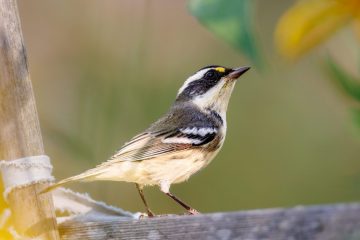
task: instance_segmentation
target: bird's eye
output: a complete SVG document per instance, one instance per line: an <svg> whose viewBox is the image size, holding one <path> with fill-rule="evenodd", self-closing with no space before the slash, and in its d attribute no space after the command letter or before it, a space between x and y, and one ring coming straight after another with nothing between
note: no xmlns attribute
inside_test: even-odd
<svg viewBox="0 0 360 240"><path fill-rule="evenodd" d="M204 77L207 79L213 79L216 75L216 73L212 70L211 70L207 72Z"/></svg>

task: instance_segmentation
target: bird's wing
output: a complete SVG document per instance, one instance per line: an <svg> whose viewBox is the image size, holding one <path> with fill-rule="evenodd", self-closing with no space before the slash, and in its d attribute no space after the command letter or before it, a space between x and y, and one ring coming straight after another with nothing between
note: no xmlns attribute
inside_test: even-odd
<svg viewBox="0 0 360 240"><path fill-rule="evenodd" d="M177 143L169 144L163 143L162 141L164 138L165 133L157 133L145 132L133 138L131 141L127 143L120 149L111 157L110 161L136 161L143 160L155 157L172 152L178 150L189 148L192 145L186 144L175 144Z"/></svg>
<svg viewBox="0 0 360 240"><path fill-rule="evenodd" d="M206 129L191 127L193 128L180 128L169 131L151 132L147 132L137 135L120 149L106 162L102 164L103 166L111 163L123 161L137 161L149 159L161 156L167 154L169 154L195 147L200 147L212 141L216 135L216 130L212 128L206 128Z"/></svg>
<svg viewBox="0 0 360 240"><path fill-rule="evenodd" d="M194 109L183 109L172 111L164 117L160 119L144 132L136 136L127 143L121 148L106 162L101 165L107 165L115 162L124 161L139 161L158 157L166 154L170 154L192 148L200 148L211 142L215 138L219 126L210 120L208 118L205 114Z"/></svg>

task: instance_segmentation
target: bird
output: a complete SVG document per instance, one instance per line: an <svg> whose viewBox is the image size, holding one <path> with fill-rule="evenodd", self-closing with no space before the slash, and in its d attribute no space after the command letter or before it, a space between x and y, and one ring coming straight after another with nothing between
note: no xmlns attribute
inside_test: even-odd
<svg viewBox="0 0 360 240"><path fill-rule="evenodd" d="M158 186L160 190L184 208L192 215L200 213L170 192L170 186L175 183L180 183L188 180L190 176L207 166L217 154L223 145L225 139L227 127L226 114L229 101L237 79L251 68L248 67L229 68L217 65L210 65L200 69L187 79L178 91L176 98L168 112L142 132L123 145L115 154L106 161L92 169L60 181L46 188L42 193L50 191L58 187L71 182L81 181L85 182L103 180L131 182L135 184L149 217L156 216L149 207L144 195L143 188L147 186Z"/></svg>

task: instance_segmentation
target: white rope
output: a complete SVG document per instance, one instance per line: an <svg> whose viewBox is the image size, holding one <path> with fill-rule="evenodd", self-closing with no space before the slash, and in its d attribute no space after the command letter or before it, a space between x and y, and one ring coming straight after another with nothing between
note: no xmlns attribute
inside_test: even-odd
<svg viewBox="0 0 360 240"><path fill-rule="evenodd" d="M40 155L38 156L34 156L26 157L14 160L0 161L0 165L1 173L5 190L4 195L5 200L7 200L9 193L15 189L25 187L32 184L36 183L40 183L50 182L54 181L54 177L51 175L52 171L52 166L49 157L45 155Z"/></svg>
<svg viewBox="0 0 360 240"><path fill-rule="evenodd" d="M120 217L130 219L138 219L143 215L140 213L133 213L122 210L122 209L107 205L105 203L94 200L86 194L80 194L64 188L60 188L53 191L52 194L58 223L80 218L85 221L91 219L101 219L111 217ZM49 157L45 155L41 155L39 156L34 156L17 159L16 160L0 161L0 168L4 186L4 198L7 200L9 193L15 189L24 187L36 183L47 183L55 181L52 175L52 166ZM2 212L0 212L0 229L7 229L15 239L24 239L17 234L14 228L9 222L11 213L9 209L6 209Z"/></svg>
<svg viewBox="0 0 360 240"><path fill-rule="evenodd" d="M53 197L54 203L56 210L56 214L63 217L57 217L58 224L63 222L75 218L73 217L92 218L97 219L105 217L122 217L136 219L140 217L141 213L134 214L125 210L108 205L103 202L93 200L88 194L83 194L72 191L68 189L63 188L59 188L53 191Z"/></svg>

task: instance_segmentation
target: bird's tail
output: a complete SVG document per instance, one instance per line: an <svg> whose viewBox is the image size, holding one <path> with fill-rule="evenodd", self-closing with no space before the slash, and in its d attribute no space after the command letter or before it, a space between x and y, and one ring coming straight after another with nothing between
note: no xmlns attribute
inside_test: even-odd
<svg viewBox="0 0 360 240"><path fill-rule="evenodd" d="M98 175L102 173L103 172L99 169L95 168L93 169L91 169L81 174L64 179L56 183L51 185L40 192L40 194L48 192L53 190L68 183L79 181L90 181Z"/></svg>

